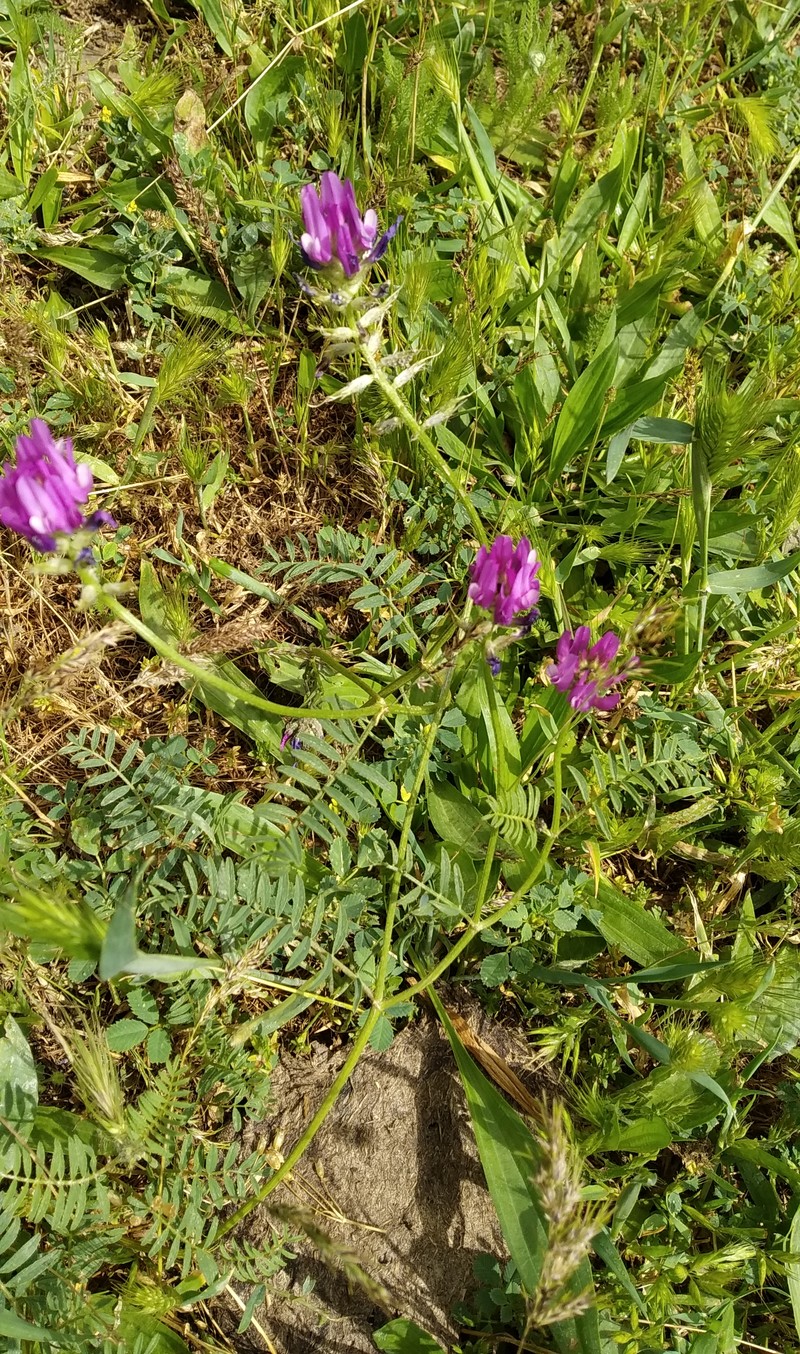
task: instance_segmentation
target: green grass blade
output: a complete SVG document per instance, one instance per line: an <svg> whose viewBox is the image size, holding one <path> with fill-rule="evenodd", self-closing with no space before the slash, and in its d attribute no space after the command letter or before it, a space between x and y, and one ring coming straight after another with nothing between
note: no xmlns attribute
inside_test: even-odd
<svg viewBox="0 0 800 1354"><path fill-rule="evenodd" d="M618 356L618 342L614 340L588 364L570 391L561 410L556 427L550 461L550 478L551 484L561 475L570 461L591 439L600 421L612 383Z"/></svg>
<svg viewBox="0 0 800 1354"><path fill-rule="evenodd" d="M547 1223L539 1205L534 1179L540 1155L535 1139L522 1119L478 1068L462 1044L435 993L431 992L433 1003L448 1035L464 1086L480 1158L504 1238L525 1290L532 1294L536 1291L547 1245ZM600 1354L599 1325L596 1310L592 1307L577 1318L559 1323L553 1327L553 1335L560 1350L591 1354ZM577 1292L592 1285L592 1274L587 1260L575 1272L573 1282Z"/></svg>

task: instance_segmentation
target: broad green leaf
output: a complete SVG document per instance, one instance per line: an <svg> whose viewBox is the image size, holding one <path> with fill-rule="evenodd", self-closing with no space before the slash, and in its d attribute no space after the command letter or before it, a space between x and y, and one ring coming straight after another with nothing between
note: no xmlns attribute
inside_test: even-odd
<svg viewBox="0 0 800 1354"><path fill-rule="evenodd" d="M631 381L617 392L603 421L600 438L610 437L633 424L650 409L657 405L663 395L670 376L666 373L661 375Z"/></svg>
<svg viewBox="0 0 800 1354"><path fill-rule="evenodd" d="M163 210L164 199L161 192L167 191L159 184L154 187L153 176L140 175L123 179L113 178L99 187L96 193L85 199L82 204L84 210L100 204L110 203L121 213L130 214L133 203L138 212L150 210Z"/></svg>
<svg viewBox="0 0 800 1354"><path fill-rule="evenodd" d="M32 213L36 211L57 186L60 169L58 164L52 164L39 178L32 191L26 205L27 210Z"/></svg>
<svg viewBox="0 0 800 1354"><path fill-rule="evenodd" d="M653 443L660 443L682 445L686 445L692 440L694 429L693 425L685 421L670 418L652 417L645 416L636 420L632 427L631 436L636 439Z"/></svg>
<svg viewBox="0 0 800 1354"><path fill-rule="evenodd" d="M242 48L248 46L252 41L251 34L237 22L243 11L241 6L229 4L227 0L190 0L193 6L203 18L214 36L219 46L226 56L230 58L239 57Z"/></svg>
<svg viewBox="0 0 800 1354"><path fill-rule="evenodd" d="M469 118L483 165L492 182L497 178L497 164L494 149L490 139L474 107L466 99L464 108Z"/></svg>
<svg viewBox="0 0 800 1354"><path fill-rule="evenodd" d="M189 1354L188 1346L177 1331L172 1330L146 1308L149 1293L146 1284L130 1279L127 1291L133 1293L133 1300L113 1295L99 1294L95 1304L97 1311L103 1314L104 1321L112 1322L119 1349L124 1350L141 1349L148 1354Z"/></svg>
<svg viewBox="0 0 800 1354"><path fill-rule="evenodd" d="M141 1020L126 1018L114 1022L106 1029L106 1038L109 1048L115 1052L125 1052L143 1042L149 1033L149 1027Z"/></svg>
<svg viewBox="0 0 800 1354"><path fill-rule="evenodd" d="M271 70L267 71L252 84L244 102L244 115L246 124L257 148L267 149L274 126L285 119L291 98L292 79L304 69L303 59L299 57L289 57Z"/></svg>
<svg viewBox="0 0 800 1354"><path fill-rule="evenodd" d="M203 973L207 976L221 967L220 962L213 958L152 954L141 952L136 943L133 901L135 884L128 889L128 896L118 902L108 927L100 958L99 973L102 980L109 980L124 974L163 979L189 973ZM123 1024L134 1024L139 1022L119 1022Z"/></svg>
<svg viewBox="0 0 800 1354"><path fill-rule="evenodd" d="M186 676L182 684L193 695L260 746L274 754L280 751L281 725L277 718L260 715L236 696L207 686L193 677ZM170 623L164 590L152 565L144 559L140 568L139 603L142 618L161 638L177 644L177 637ZM214 670L244 694L261 695L259 688L230 660L220 659L214 661Z"/></svg>
<svg viewBox="0 0 800 1354"><path fill-rule="evenodd" d="M645 416L637 419L615 434L609 443L606 468L606 483L611 484L617 474L630 441L634 439L647 442L685 445L691 441L694 426L681 420Z"/></svg>
<svg viewBox="0 0 800 1354"><path fill-rule="evenodd" d="M16 52L10 71L6 68L4 79L6 98L6 142L10 150L15 176L27 185L35 157L36 100L28 67L28 54L22 43L18 43Z"/></svg>
<svg viewBox="0 0 800 1354"><path fill-rule="evenodd" d="M10 173L4 168L0 166L0 201L7 200L24 194L26 190L23 182L19 179Z"/></svg>
<svg viewBox="0 0 800 1354"><path fill-rule="evenodd" d="M650 187L650 172L646 170L639 184L632 202L621 227L618 239L618 247L621 253L625 253L630 250L644 222L646 216Z"/></svg>
<svg viewBox="0 0 800 1354"><path fill-rule="evenodd" d="M143 619L159 638L173 642L176 638L174 630L169 621L169 613L167 595L161 584L155 569L148 559L143 559L141 566L138 594L139 608Z"/></svg>
<svg viewBox="0 0 800 1354"><path fill-rule="evenodd" d="M170 955L149 954L140 951L135 959L130 961L124 972L132 976L146 977L162 980L183 975L195 975L207 978L215 974L221 975L223 968L221 961L211 958L189 957Z"/></svg>
<svg viewBox="0 0 800 1354"><path fill-rule="evenodd" d="M357 10L344 21L342 28L342 42L337 54L337 63L346 73L360 77L369 53L369 32L363 14Z"/></svg>
<svg viewBox="0 0 800 1354"><path fill-rule="evenodd" d="M768 1174L787 1181L795 1193L800 1195L800 1170L783 1159L768 1151L754 1140L743 1138L736 1141L725 1148L725 1157L729 1157L736 1161L743 1160L757 1166ZM800 1262L798 1262L798 1271L800 1274Z"/></svg>
<svg viewBox="0 0 800 1354"><path fill-rule="evenodd" d="M691 1071L687 1074L690 1080L702 1089L707 1091L724 1104L731 1120L735 1119L735 1109L727 1093L717 1080L707 1073L701 1070L699 1071Z"/></svg>
<svg viewBox="0 0 800 1354"><path fill-rule="evenodd" d="M456 697L457 706L468 716L460 734L466 756L478 763L485 788L490 792L514 783L521 770L519 745L513 723L505 705L494 687L489 667L481 653L468 659Z"/></svg>
<svg viewBox="0 0 800 1354"><path fill-rule="evenodd" d="M445 1354L443 1347L414 1322L405 1318L397 1318L373 1333L373 1340L377 1348L385 1354Z"/></svg>
<svg viewBox="0 0 800 1354"><path fill-rule="evenodd" d="M768 587L791 573L800 566L800 550L783 559L750 568L724 570L711 573L708 578L708 587L711 595L738 595Z"/></svg>
<svg viewBox="0 0 800 1354"><path fill-rule="evenodd" d="M720 1347L716 1335L710 1332L707 1332L696 1336L692 1341L689 1350L689 1354L720 1354Z"/></svg>
<svg viewBox="0 0 800 1354"><path fill-rule="evenodd" d="M709 248L716 248L722 244L724 237L723 223L713 191L704 176L692 142L688 128L682 127L680 140L682 164L685 176L695 230L701 243Z"/></svg>
<svg viewBox="0 0 800 1354"><path fill-rule="evenodd" d="M711 1022L724 1029L732 1025L736 1038L753 1047L768 1051L769 1060L788 1054L800 1044L800 956L794 946L785 946L770 960L746 957L731 964L720 967L719 973L713 968L709 970L701 986L723 994L726 999L723 1003L716 1002L710 1007Z"/></svg>
<svg viewBox="0 0 800 1354"><path fill-rule="evenodd" d="M165 284L172 304L188 314L212 320L220 326L239 334L251 333L252 329L238 312L228 291L219 280L206 277L189 269L176 266L170 270Z"/></svg>
<svg viewBox="0 0 800 1354"><path fill-rule="evenodd" d="M762 217L767 226L787 244L792 253L796 256L799 252L793 225L792 216L787 204L780 195L773 197L768 193L769 199L762 210Z"/></svg>
<svg viewBox="0 0 800 1354"><path fill-rule="evenodd" d="M0 1335L6 1336L15 1341L39 1341L46 1345L61 1347L67 1342L64 1336L24 1320L11 1311L4 1309L0 1309Z"/></svg>
<svg viewBox="0 0 800 1354"><path fill-rule="evenodd" d="M192 690L192 694L200 697L206 705L243 733L255 743L274 755L280 750L281 724L277 717L259 714L248 704L227 693L210 688L192 678L187 680L187 686ZM243 694L262 696L260 689L231 660L217 660L214 665L216 672L241 690Z"/></svg>
<svg viewBox="0 0 800 1354"><path fill-rule="evenodd" d="M464 1086L477 1145L487 1184L509 1252L525 1289L530 1293L535 1293L547 1243L547 1224L539 1204L534 1179L540 1158L539 1149L527 1125L480 1070L464 1048L435 993L431 991L431 998L448 1035ZM561 1354L600 1354L601 1348L597 1311L594 1304L577 1319L557 1323L551 1329ZM576 1292L593 1288L591 1268L587 1259L575 1271L572 1284Z"/></svg>
<svg viewBox="0 0 800 1354"><path fill-rule="evenodd" d="M595 1253L602 1261L626 1291L630 1299L642 1314L646 1316L647 1309L639 1292L636 1288L620 1255L608 1228L604 1226L595 1237L592 1244Z"/></svg>
<svg viewBox="0 0 800 1354"><path fill-rule="evenodd" d="M547 1224L539 1204L534 1180L540 1161L540 1153L532 1134L523 1121L479 1069L465 1049L437 998L434 1002L448 1035L464 1086L478 1150L489 1190L505 1240L524 1287L532 1295L536 1290L547 1244Z"/></svg>
<svg viewBox="0 0 800 1354"><path fill-rule="evenodd" d="M4 1034L0 1041L0 1116L14 1131L10 1138L7 1129L0 1124L0 1164L10 1156L17 1157L18 1147L12 1135L27 1140L33 1125L38 1101L38 1079L35 1064L28 1042L16 1021L9 1015L5 1021Z"/></svg>
<svg viewBox="0 0 800 1354"><path fill-rule="evenodd" d="M653 966L687 953L687 946L684 940L676 936L660 921L639 903L628 897L606 878L600 878L597 888L597 896L593 897L593 885L590 881L582 892L581 899L584 909L606 941L641 966Z"/></svg>
<svg viewBox="0 0 800 1354"><path fill-rule="evenodd" d="M480 977L484 985L488 987L497 987L507 980L511 970L510 960L507 949L488 954L483 960L480 967Z"/></svg>
<svg viewBox="0 0 800 1354"><path fill-rule="evenodd" d="M609 441L606 462L606 484L610 485L615 480L624 459L632 435L634 424L630 424L615 434Z"/></svg>
<svg viewBox="0 0 800 1354"><path fill-rule="evenodd" d="M102 459L81 451L78 459L89 467L95 480L109 486L117 487L121 481L119 474L115 469Z"/></svg>
<svg viewBox="0 0 800 1354"><path fill-rule="evenodd" d="M590 186L583 195L561 231L558 247L557 268L564 269L589 238L600 215L604 214L610 218L618 199L622 184L624 171L624 164L620 161L616 166Z"/></svg>
<svg viewBox="0 0 800 1354"><path fill-rule="evenodd" d="M648 381L674 374L682 367L687 352L695 343L705 322L705 318L702 308L694 307L683 315L668 333L661 347L643 374L643 380Z"/></svg>
<svg viewBox="0 0 800 1354"><path fill-rule="evenodd" d="M85 75L98 104L109 108L122 117L127 118L146 143L166 157L173 153L173 148L170 136L155 125L133 97L120 90L108 77L95 68L89 67Z"/></svg>
<svg viewBox="0 0 800 1354"><path fill-rule="evenodd" d="M592 1144L592 1150L600 1150L604 1152L630 1152L650 1157L655 1156L672 1142L673 1138L672 1130L663 1118L651 1115L646 1118L637 1119L627 1124L616 1124L600 1137L596 1145Z"/></svg>
<svg viewBox="0 0 800 1354"><path fill-rule="evenodd" d="M486 785L498 793L512 788L517 784L521 771L521 760L519 743L511 716L499 693L488 664L483 661L482 668L484 699L481 712L488 747L489 755L482 768Z"/></svg>
<svg viewBox="0 0 800 1354"><path fill-rule="evenodd" d="M426 801L431 823L436 833L443 841L455 843L468 855L478 857L488 838L489 830L483 815L456 787L445 781L431 783L428 789Z"/></svg>
<svg viewBox="0 0 800 1354"><path fill-rule="evenodd" d="M383 1052L391 1046L394 1038L394 1031L389 1018L381 1014L370 1032L369 1043L372 1048L379 1052Z"/></svg>
<svg viewBox="0 0 800 1354"><path fill-rule="evenodd" d="M121 287L125 280L125 262L111 252L102 248L77 245L66 245L49 248L38 248L32 252L36 258L43 259L72 271L101 290L114 291Z"/></svg>
<svg viewBox="0 0 800 1354"><path fill-rule="evenodd" d="M791 1260L786 1262L786 1274L796 1331L800 1338L800 1260ZM795 1210L787 1239L786 1249L795 1255L800 1254L800 1205Z"/></svg>
<svg viewBox="0 0 800 1354"><path fill-rule="evenodd" d="M557 421L550 459L550 479L552 483L558 478L575 455L593 439L603 414L618 358L618 342L615 340L592 360L578 378L565 400Z"/></svg>
<svg viewBox="0 0 800 1354"><path fill-rule="evenodd" d="M108 980L128 971L129 964L137 959L139 952L136 942L134 910L130 897L119 900L108 926L102 948L99 966L99 975L101 979Z"/></svg>

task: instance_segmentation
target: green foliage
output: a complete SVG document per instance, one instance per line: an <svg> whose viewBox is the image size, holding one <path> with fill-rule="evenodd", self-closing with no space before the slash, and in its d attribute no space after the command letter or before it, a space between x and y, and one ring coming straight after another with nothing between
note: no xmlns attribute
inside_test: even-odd
<svg viewBox="0 0 800 1354"><path fill-rule="evenodd" d="M497 12L495 39L499 60L492 61L484 51L477 79L476 105L483 119L496 151L525 165L541 157L543 136L540 128L545 116L555 108L570 57L569 43L563 33L553 33L553 6L540 4L540 0L525 0L521 6L502 5Z"/></svg>
<svg viewBox="0 0 800 1354"><path fill-rule="evenodd" d="M236 1224L295 1166L305 1144L242 1146L267 1108L277 1050L324 1036L343 1045L348 1075L368 1042L380 1050L446 976L557 1066L573 1127L525 1123L481 1072L444 1016L510 1261L477 1259L478 1295L461 1310L463 1349L484 1354L497 1346L687 1354L798 1347L797 902L800 856L797 570L800 545L800 270L796 233L800 80L794 45L799 5L470 5L448 12L313 9L194 0L190 10L153 0L141 25L101 33L102 62L78 25L43 3L0 1L0 243L10 259L0 309L0 388L6 450L34 414L75 439L122 528L97 546L108 579L136 584L142 621L203 670L193 675L128 644L104 616L54 631L73 603L70 579L28 575L3 538L5 706L0 717L0 1339L20 1354L55 1348L161 1354L216 1347L196 1313L232 1282L250 1285L243 1334L290 1254L292 1217L257 1245ZM355 351L321 357L318 308L297 286L298 188L329 167L354 179L359 202L402 224L374 276L387 310L376 351L383 388ZM463 626L465 582L480 531L528 536L542 560L540 613L519 637ZM613 629L639 661L618 708L603 718L574 719L546 676L560 632ZM376 1346L411 1354L437 1344L404 1312L375 1334ZM324 402L363 375L374 378L356 406ZM335 1260L323 1227L299 1208L294 1222Z"/></svg>

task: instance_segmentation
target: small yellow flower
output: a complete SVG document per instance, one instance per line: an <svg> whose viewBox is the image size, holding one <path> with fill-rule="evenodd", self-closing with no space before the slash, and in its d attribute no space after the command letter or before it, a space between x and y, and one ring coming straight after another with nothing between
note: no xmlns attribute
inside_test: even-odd
<svg viewBox="0 0 800 1354"><path fill-rule="evenodd" d="M138 204L136 200L132 199L127 205L127 211L132 214L138 213L139 209Z"/></svg>
<svg viewBox="0 0 800 1354"><path fill-rule="evenodd" d="M103 105L100 116L102 122L109 123L113 117L113 112L107 105Z"/></svg>
<svg viewBox="0 0 800 1354"><path fill-rule="evenodd" d="M223 238L227 236L228 231L226 225L221 225L219 231L220 234Z"/></svg>

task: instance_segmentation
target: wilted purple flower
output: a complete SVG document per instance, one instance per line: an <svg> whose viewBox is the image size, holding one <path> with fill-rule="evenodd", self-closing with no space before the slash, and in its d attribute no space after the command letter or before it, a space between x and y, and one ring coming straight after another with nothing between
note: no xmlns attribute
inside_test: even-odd
<svg viewBox="0 0 800 1354"><path fill-rule="evenodd" d="M95 512L85 519L81 510L93 487L92 472L86 464L75 462L71 440L67 438L55 441L47 424L43 420L33 419L29 435L20 435L16 441L16 466L6 461L0 475L0 522L22 535L38 550L44 553L56 550L56 535L70 535L82 529L95 530L103 523L116 525L107 512Z"/></svg>
<svg viewBox="0 0 800 1354"><path fill-rule="evenodd" d="M302 740L296 727L293 723L286 726L280 741L280 747L282 751L288 744L294 751L299 750L302 746Z"/></svg>
<svg viewBox="0 0 800 1354"><path fill-rule="evenodd" d="M350 180L341 181L335 172L327 171L321 175L319 194L314 184L306 184L301 191L301 205L305 230L301 237L301 246L308 262L314 267L323 268L336 261L348 279L355 276L362 267L381 258L398 227L401 217L377 240L378 220L375 210L370 208L361 217L356 201L354 187Z"/></svg>
<svg viewBox="0 0 800 1354"><path fill-rule="evenodd" d="M537 575L541 565L528 539L523 537L515 548L511 536L501 535L494 540L490 547L482 546L470 570L471 580L468 594L477 604L492 612L496 624L510 626L516 617L526 617L538 603L540 587Z"/></svg>
<svg viewBox="0 0 800 1354"><path fill-rule="evenodd" d="M589 627L581 625L575 632L565 631L558 640L556 651L556 661L548 666L547 675L559 691L569 694L569 703L576 711L587 712L593 709L606 711L616 708L622 694L611 689L627 679L638 664L638 659L633 655L624 666L615 668L614 664L620 645L619 637L611 631L607 632L592 646Z"/></svg>

